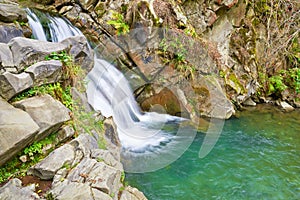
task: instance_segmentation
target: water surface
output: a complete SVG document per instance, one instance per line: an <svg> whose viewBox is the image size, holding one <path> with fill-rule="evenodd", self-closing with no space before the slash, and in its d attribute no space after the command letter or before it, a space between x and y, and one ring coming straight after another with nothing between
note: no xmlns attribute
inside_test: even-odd
<svg viewBox="0 0 300 200"><path fill-rule="evenodd" d="M276 109L265 106L242 112L238 118L233 119L226 121L222 134L214 148L206 157L202 159L198 158L199 149L204 137L204 134L199 133L190 147L180 159L168 166L155 172L140 174L126 174L126 179L129 184L138 188L151 200L188 200L211 199L294 199L300 199L300 110L289 113L283 113Z"/></svg>

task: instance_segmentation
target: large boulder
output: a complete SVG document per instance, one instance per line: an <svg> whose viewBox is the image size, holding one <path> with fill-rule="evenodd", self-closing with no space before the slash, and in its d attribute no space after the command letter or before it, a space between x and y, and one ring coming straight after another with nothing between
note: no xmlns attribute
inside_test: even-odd
<svg viewBox="0 0 300 200"><path fill-rule="evenodd" d="M27 18L26 12L17 5L15 4L8 4L0 3L0 21L7 22L12 22L17 21L26 22L28 21Z"/></svg>
<svg viewBox="0 0 300 200"><path fill-rule="evenodd" d="M8 100L19 93L33 86L33 81L29 74L28 74L24 72L20 74L13 74L9 72L4 72L4 73L0 75L0 89L1 93L0 94L4 99Z"/></svg>
<svg viewBox="0 0 300 200"><path fill-rule="evenodd" d="M39 96L33 97L19 101L14 103L14 106L23 110L27 112L38 125L39 125L40 129L39 133L35 136L36 140L40 140L52 133L58 130L63 123L70 120L69 111L62 103L54 99L49 95Z"/></svg>
<svg viewBox="0 0 300 200"><path fill-rule="evenodd" d="M16 154L22 149L34 140L35 135L39 132L39 127L32 119L29 114L19 109L15 108L5 101L0 98L0 136L1 140L0 141L0 165L2 165Z"/></svg>
<svg viewBox="0 0 300 200"><path fill-rule="evenodd" d="M121 195L120 200L147 200L147 199L142 192L141 192L137 189L130 186L127 186L124 191L123 191Z"/></svg>
<svg viewBox="0 0 300 200"><path fill-rule="evenodd" d="M67 50L67 45L65 45L61 43L55 43L43 41L39 41L31 39L19 37L15 38L13 38L8 44L12 52L13 52L14 64L18 69L18 71L20 71L24 70L24 67L28 67L34 63L45 60L45 56L46 56L54 52L68 51Z"/></svg>

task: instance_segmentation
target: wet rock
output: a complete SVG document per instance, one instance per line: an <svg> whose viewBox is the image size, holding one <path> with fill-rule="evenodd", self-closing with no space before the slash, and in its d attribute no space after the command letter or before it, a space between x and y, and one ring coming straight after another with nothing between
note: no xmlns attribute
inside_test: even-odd
<svg viewBox="0 0 300 200"><path fill-rule="evenodd" d="M22 149L30 143L33 142L35 135L39 132L39 127L32 119L29 114L19 109L15 108L5 101L0 98L0 139L1 137L0 144L0 165L4 164L8 160L16 154Z"/></svg>
<svg viewBox="0 0 300 200"><path fill-rule="evenodd" d="M117 161L120 161L120 155L121 143L117 133L117 129L116 125L112 119L113 118L108 118L104 120L105 135L106 143L106 147L111 153Z"/></svg>
<svg viewBox="0 0 300 200"><path fill-rule="evenodd" d="M130 186L127 186L124 191L123 191L121 195L120 200L147 200L147 199L142 192L141 192L137 189Z"/></svg>
<svg viewBox="0 0 300 200"><path fill-rule="evenodd" d="M14 24L0 24L0 42L3 43L7 43L13 38L17 37L21 37L25 36L23 34L22 28L18 25Z"/></svg>
<svg viewBox="0 0 300 200"><path fill-rule="evenodd" d="M34 192L35 190L35 186L34 184L24 187L23 188L21 180L20 180L16 178L12 179L2 187L0 189L0 199L6 200L11 199L19 199L34 200L38 200L40 199L39 195Z"/></svg>
<svg viewBox="0 0 300 200"><path fill-rule="evenodd" d="M43 61L36 63L25 69L25 72L29 73L33 79L34 81L34 86L39 86L44 84L53 83L54 83L60 80L62 76L62 65L61 61L55 60L51 60L47 61Z"/></svg>
<svg viewBox="0 0 300 200"><path fill-rule="evenodd" d="M0 94L4 99L8 100L19 93L33 86L33 81L29 74L22 72L24 73L18 74L13 74L9 72L5 72L1 75L0 76L0 89L1 93Z"/></svg>
<svg viewBox="0 0 300 200"><path fill-rule="evenodd" d="M19 101L14 103L14 106L23 110L27 112L38 125L39 125L40 129L39 133L36 136L36 140L40 140L52 133L58 130L63 123L70 120L69 111L62 103L54 99L49 95L39 96L33 97Z"/></svg>
<svg viewBox="0 0 300 200"><path fill-rule="evenodd" d="M27 16L24 10L20 8L17 5L13 4L6 4L0 3L0 21L7 22L7 23L16 21L27 22Z"/></svg>
<svg viewBox="0 0 300 200"><path fill-rule="evenodd" d="M28 170L28 174L36 176L43 180L49 180L53 178L57 171L65 165L67 165L71 166L72 163L75 157L74 148L72 145L66 144L61 147L57 149L52 152L43 160Z"/></svg>
<svg viewBox="0 0 300 200"><path fill-rule="evenodd" d="M8 44L12 52L13 52L14 64L18 69L18 71L23 71L25 66L26 67L32 65L32 64L40 61L44 61L46 56L54 52L58 52L65 51L67 50L67 46L61 43L55 43L43 41L39 41L31 39L18 37L13 39L8 43Z"/></svg>
<svg viewBox="0 0 300 200"><path fill-rule="evenodd" d="M286 102L284 101L280 101L282 102L279 102L280 107L285 111L288 112L293 111L295 108Z"/></svg>

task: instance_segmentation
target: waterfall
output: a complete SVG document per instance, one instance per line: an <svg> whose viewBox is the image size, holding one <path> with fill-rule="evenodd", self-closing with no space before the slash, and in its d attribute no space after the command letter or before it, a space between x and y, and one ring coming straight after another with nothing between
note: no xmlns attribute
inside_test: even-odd
<svg viewBox="0 0 300 200"><path fill-rule="evenodd" d="M65 18L52 16L47 13L43 13L37 10L32 10L26 7L25 11L26 11L29 24L33 32L33 36L37 39L39 40L46 41L59 42L69 37L79 35L83 35L81 31L79 29L75 27L66 19Z"/></svg>
<svg viewBox="0 0 300 200"><path fill-rule="evenodd" d="M189 127L180 128L180 123L186 119L165 114L160 114L152 112L141 113L128 82L123 74L111 64L104 60L100 59L95 48L94 68L89 73L87 77L87 94L89 103L96 111L100 111L105 117L113 117L116 124L119 137L122 144L122 150L121 155L125 171L130 172L140 172L153 171L166 166L179 158L192 142L196 132ZM82 34L78 29L71 25L69 21L63 18L51 16L42 12L26 9L30 25L33 30L33 34L36 39L58 42L68 37ZM45 22L40 22L42 17Z"/></svg>

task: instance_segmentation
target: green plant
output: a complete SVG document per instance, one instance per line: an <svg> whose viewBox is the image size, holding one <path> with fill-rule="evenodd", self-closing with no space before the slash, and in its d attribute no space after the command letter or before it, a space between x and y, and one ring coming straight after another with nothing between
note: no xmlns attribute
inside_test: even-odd
<svg viewBox="0 0 300 200"><path fill-rule="evenodd" d="M129 32L129 26L125 21L123 15L115 11L111 11L112 15L112 20L110 20L106 23L113 26L116 30L118 35L120 35L125 34Z"/></svg>
<svg viewBox="0 0 300 200"><path fill-rule="evenodd" d="M287 86L284 84L283 80L283 77L281 76L276 76L278 75L274 76L273 76L269 78L269 94L275 93L278 94L285 90L286 88L287 90Z"/></svg>
<svg viewBox="0 0 300 200"><path fill-rule="evenodd" d="M43 152L42 150L46 145L55 143L54 142L56 137L56 133L53 133L48 136L42 140L38 142L35 142L32 144L23 149L20 153L5 164L0 168L0 183L4 182L10 178L22 176L26 176L26 171L32 166L44 158L49 153L54 149L52 148L47 151L49 152ZM24 163L19 160L19 157L23 155L26 155L29 159L28 161Z"/></svg>

